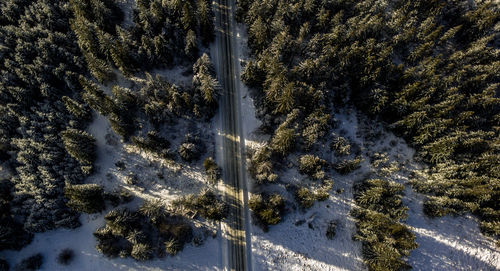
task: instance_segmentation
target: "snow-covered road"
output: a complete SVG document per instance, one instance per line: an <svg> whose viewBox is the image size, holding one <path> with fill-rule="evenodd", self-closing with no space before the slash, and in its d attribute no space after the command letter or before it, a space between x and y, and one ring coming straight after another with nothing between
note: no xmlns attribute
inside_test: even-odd
<svg viewBox="0 0 500 271"><path fill-rule="evenodd" d="M250 241L248 230L249 226L249 214L247 206L247 197L246 178L244 162L245 150L240 108L239 67L238 56L235 37L233 13L235 9L235 2L231 0L218 0L214 3L216 18L216 39L212 51L218 77L223 89L219 104L217 154L217 160L221 166L223 182L221 188L229 207L228 217L222 224L222 233L224 244L222 248L223 258L223 264L230 270L251 270Z"/></svg>

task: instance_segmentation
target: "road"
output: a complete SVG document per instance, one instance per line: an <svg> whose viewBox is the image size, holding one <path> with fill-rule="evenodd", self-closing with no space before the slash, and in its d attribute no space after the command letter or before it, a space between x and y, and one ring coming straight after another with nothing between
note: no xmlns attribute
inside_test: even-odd
<svg viewBox="0 0 500 271"><path fill-rule="evenodd" d="M239 80L239 66L237 54L235 31L235 23L233 15L235 8L235 0L214 0L216 38L213 56L218 78L223 90L219 103L219 128L220 156L218 160L221 164L223 184L222 191L229 206L229 212L227 220L221 225L223 240L224 240L222 249L224 266L226 270L251 270L249 234L247 230L249 222L247 204L246 177L244 162L244 139L241 127Z"/></svg>

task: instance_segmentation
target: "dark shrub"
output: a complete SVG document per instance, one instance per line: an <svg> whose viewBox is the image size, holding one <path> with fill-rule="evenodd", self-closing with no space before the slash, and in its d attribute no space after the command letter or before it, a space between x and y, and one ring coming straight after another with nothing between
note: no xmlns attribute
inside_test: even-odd
<svg viewBox="0 0 500 271"><path fill-rule="evenodd" d="M145 233L140 230L133 230L129 232L126 238L130 243L135 244L144 243L147 241L147 237Z"/></svg>
<svg viewBox="0 0 500 271"><path fill-rule="evenodd" d="M114 235L113 235L112 231L109 227L105 226L96 230L97 231L93 233L97 240L97 244L96 247L97 251L108 257L112 258L118 256L122 249L119 244L120 238Z"/></svg>
<svg viewBox="0 0 500 271"><path fill-rule="evenodd" d="M164 204L159 200L154 200L150 201L145 201L141 207L139 208L139 212L146 217L150 219L153 224L155 224L162 221L166 216L167 215Z"/></svg>
<svg viewBox="0 0 500 271"><path fill-rule="evenodd" d="M341 156L345 155L349 155L351 150L351 147L348 141L348 140L343 137L340 137L336 136L332 141L330 148L331 150L335 151L336 154Z"/></svg>
<svg viewBox="0 0 500 271"><path fill-rule="evenodd" d="M322 169L322 168L326 163L326 161L316 156L312 155L304 155L299 158L299 172L300 172L316 179L321 179L324 177L324 173Z"/></svg>
<svg viewBox="0 0 500 271"><path fill-rule="evenodd" d="M61 251L58 256L57 259L58 262L63 265L67 265L72 261L74 257L74 253L72 249L66 248Z"/></svg>
<svg viewBox="0 0 500 271"><path fill-rule="evenodd" d="M215 183L220 177L220 169L212 157L209 157L205 159L203 163L205 169L208 176L208 178L211 183Z"/></svg>
<svg viewBox="0 0 500 271"><path fill-rule="evenodd" d="M356 157L355 159L349 160L345 160L341 162L334 165L335 170L341 174L344 175L350 173L355 170L360 168L361 166L361 162L364 160L360 157Z"/></svg>
<svg viewBox="0 0 500 271"><path fill-rule="evenodd" d="M136 145L143 150L151 152L156 153L162 157L166 158L169 157L169 151L170 142L166 139L162 137L155 131L148 132L146 137L132 137L132 142Z"/></svg>
<svg viewBox="0 0 500 271"><path fill-rule="evenodd" d="M126 164L122 161L117 161L115 164L116 168L121 171L126 169Z"/></svg>
<svg viewBox="0 0 500 271"><path fill-rule="evenodd" d="M173 256L177 254L182 248L180 244L179 245L179 241L174 238L171 238L164 243L165 249L167 253Z"/></svg>
<svg viewBox="0 0 500 271"><path fill-rule="evenodd" d="M331 240L335 237L336 233L337 222L335 221L331 221L328 225L326 232L326 234L327 238Z"/></svg>
<svg viewBox="0 0 500 271"><path fill-rule="evenodd" d="M193 160L198 158L200 155L199 149L198 149L194 143L192 143L186 142L188 143L183 143L179 148L178 152L182 159L189 162Z"/></svg>
<svg viewBox="0 0 500 271"><path fill-rule="evenodd" d="M351 213L356 220L357 233L353 236L355 240L362 241L364 260L369 270L407 270L409 266L404 257L409 255L410 251L418 247L415 234L405 225L401 223L401 220L406 218L408 208L402 204L401 198L404 186L398 183L380 179L370 179L354 186L355 190L355 200L358 207L353 209Z"/></svg>
<svg viewBox="0 0 500 271"><path fill-rule="evenodd" d="M314 194L307 188L305 187L301 187L296 191L295 196L296 199L302 208L311 208L314 203L315 199L316 199Z"/></svg>
<svg viewBox="0 0 500 271"><path fill-rule="evenodd" d="M96 151L95 138L91 135L86 132L75 129L68 129L60 133L63 140L64 146L69 154L74 158L80 162L84 164L93 164L96 158Z"/></svg>
<svg viewBox="0 0 500 271"><path fill-rule="evenodd" d="M250 162L248 170L252 177L260 184L266 182L273 182L278 179L278 175L273 172L273 164L271 159L272 151L269 147L265 146L256 151L252 156Z"/></svg>
<svg viewBox="0 0 500 271"><path fill-rule="evenodd" d="M113 235L124 237L126 237L129 232L140 226L140 218L136 212L133 212L125 208L121 209L117 209L113 210L106 214L105 218L107 225L112 231Z"/></svg>
<svg viewBox="0 0 500 271"><path fill-rule="evenodd" d="M200 195L190 195L179 200L173 203L176 206L182 206L194 212L198 212L201 216L208 219L217 220L221 220L227 216L227 206L212 190L206 190L202 191Z"/></svg>
<svg viewBox="0 0 500 271"><path fill-rule="evenodd" d="M191 227L187 224L184 222L180 221L178 222L164 223L159 226L159 231L162 236L166 239L168 240L173 238L173 239L177 240L182 250L183 244L189 242L192 240L193 236L193 231Z"/></svg>
<svg viewBox="0 0 500 271"><path fill-rule="evenodd" d="M0 258L0 271L8 271L9 269L9 265L7 261L3 259Z"/></svg>
<svg viewBox="0 0 500 271"><path fill-rule="evenodd" d="M13 269L16 271L36 270L38 269L42 266L43 262L43 256L39 253L24 259Z"/></svg>
<svg viewBox="0 0 500 271"><path fill-rule="evenodd" d="M183 143L179 146L178 152L182 159L186 161L190 162L199 158L205 150L205 147L203 143L198 136L193 136L195 135L188 134L185 138Z"/></svg>
<svg viewBox="0 0 500 271"><path fill-rule="evenodd" d="M423 211L427 216L432 217L441 217L451 213L456 213L456 210L458 210L461 208L457 206L462 202L456 199L451 199L447 197L435 197L429 196L424 202L423 207Z"/></svg>
<svg viewBox="0 0 500 271"><path fill-rule="evenodd" d="M253 211L254 216L256 217L258 222L262 227L264 231L268 231L268 226L278 224L281 220L281 216L284 210L284 201L282 196L278 194L273 194L269 196L265 197L259 194L250 197L248 204L249 208Z"/></svg>

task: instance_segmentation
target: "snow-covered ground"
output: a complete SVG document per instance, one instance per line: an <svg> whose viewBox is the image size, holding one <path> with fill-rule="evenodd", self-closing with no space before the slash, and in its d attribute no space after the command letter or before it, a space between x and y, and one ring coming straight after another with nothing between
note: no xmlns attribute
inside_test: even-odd
<svg viewBox="0 0 500 271"><path fill-rule="evenodd" d="M407 223L415 233L417 237L416 241L420 246L410 254L409 261L410 265L416 270L447 270L451 271L460 270L500 270L500 252L491 239L487 238L480 232L477 219L469 215L462 217L454 217L448 216L440 218L431 219L424 216L422 210L422 204L423 196L412 192L410 188L406 192L405 203L410 207L409 216Z"/></svg>
<svg viewBox="0 0 500 271"><path fill-rule="evenodd" d="M406 185L403 204L409 207L408 216L406 223L416 235L416 241L419 247L411 252L408 261L414 270L500 270L500 252L492 239L481 234L478 219L470 215L460 216L447 216L439 218L428 218L423 212L424 195L414 192L409 183L409 173L415 170L421 170L423 166L413 159L415 151L394 135L384 130L381 126L369 121L365 120L363 131L367 130L380 132L380 138L369 143L369 147L375 158L373 165L382 169L379 174L385 175L390 179Z"/></svg>
<svg viewBox="0 0 500 271"><path fill-rule="evenodd" d="M408 183L410 171L419 169L423 166L413 159L415 151L402 140L375 123L367 120L353 109L346 109L333 114L339 125L334 132L347 138L351 142L359 145L362 156L365 160L359 170L345 176L330 172L335 182L328 200L316 203L305 212L300 210L290 210L281 223L275 226L271 226L269 232L265 233L256 226L252 226L252 244L255 270L365 270L361 254L361 244L351 238L356 229L349 212L354 205L352 186L355 181L359 181L369 176L379 176L403 183L406 187L403 204L409 207L407 225L416 234L419 247L411 252L407 260L414 270L500 270L500 254L493 241L480 233L477 220L472 216L429 218L423 214L422 207L424 196L414 192ZM285 179L287 183L299 183L303 178L293 167L280 172L281 179ZM324 234L330 221L337 221L337 233L333 240L328 240ZM254 133L248 132L254 136L253 147L260 145ZM366 140L366 134L373 138ZM337 193L338 189L343 189L343 192ZM280 191L280 187L273 190Z"/></svg>
<svg viewBox="0 0 500 271"><path fill-rule="evenodd" d="M361 243L352 241L352 236L355 231L354 220L348 215L354 204L352 193L352 182L362 178L362 171L354 174L346 176L335 176L334 188L330 192L331 196L327 200L315 203L313 207L304 211L299 209L290 209L282 221L277 225L270 227L269 232L264 232L257 226L252 227L252 241L255 270L359 270L363 269L361 254ZM286 184L299 184L303 182L304 176L299 175L294 166L280 172L280 179L287 183L270 188L288 197L292 202L294 198L286 194ZM326 231L330 222L337 222L336 235L332 241L326 237ZM344 126L353 125L353 122L346 122Z"/></svg>
<svg viewBox="0 0 500 271"><path fill-rule="evenodd" d="M409 207L408 216L406 224L416 235L416 241L419 247L411 252L408 261L414 270L500 270L500 252L492 239L480 234L478 219L470 215L453 217L449 216L438 218L430 218L424 215L423 210L424 195L414 192L408 183L410 173L415 170L421 170L423 165L414 160L415 151L406 144L403 140L384 130L379 124L364 119L360 132L365 134L367 130L377 134L376 139L365 143L367 154L373 158L371 171L394 181L400 182L406 186L403 204Z"/></svg>
<svg viewBox="0 0 500 271"><path fill-rule="evenodd" d="M254 271L263 270L362 270L362 264L360 251L361 247L359 243L353 242L351 237L355 228L354 221L349 217L349 212L353 205L352 194L352 185L349 177L335 179L335 189L344 189L343 193L322 202L316 204L306 212L293 210L277 225L271 226L269 232L265 233L258 227L252 224L251 231L251 237L253 267ZM256 118L254 102L246 86L241 84L241 108L246 149L256 149L264 143L268 136L257 134L256 130L262 123ZM248 60L247 38L245 27L238 23L237 28L238 55L242 64ZM288 179L290 183L300 183L301 177L293 167L282 173L281 179ZM327 239L325 235L327 226L332 221L338 221L337 234L334 240ZM275 188L279 191L285 188L280 188ZM252 179L248 176L249 183Z"/></svg>
<svg viewBox="0 0 500 271"><path fill-rule="evenodd" d="M107 192L129 191L136 198L125 206L135 209L145 200L159 199L168 206L174 200L188 194L199 194L202 190L214 186L208 183L202 161L209 156L214 156L215 148L214 136L215 132L214 122L210 123L189 119L180 119L175 123L162 128L159 133L170 141L172 150L176 151L187 133L196 134L205 143L206 151L205 155L192 163L178 162L161 158L151 153L144 151L129 143L122 142L119 136L114 133L107 118L98 114L94 114L94 120L86 130L96 138L97 154L94 173L85 179L85 183L101 184ZM144 262L138 262L132 259L110 259L103 256L95 249L96 241L92 233L98 228L105 225L104 214L113 208L109 205L106 210L99 214L80 216L82 226L74 230L60 229L35 235L33 242L19 251L0 251L0 258L5 258L13 267L23 259L37 253L42 253L44 260L41 270L209 270L220 270L222 261L220 252L221 240L218 224L199 219L192 222L195 235L204 239L204 244L198 247L187 243L183 250L175 256ZM159 69L149 72L154 77L159 74L168 81L181 87L192 87L191 67L177 66L170 69ZM112 86L117 85L136 91L137 87L146 82L144 74L140 74L128 79L115 69L116 80L101 86L107 95L112 95ZM132 27L132 11L136 4L136 0L119 0L117 2L124 12L124 20L122 27ZM75 251L75 259L67 268L56 263L57 254L66 247ZM144 134L149 130L148 123L138 123ZM9 176L6 168L0 167L0 176ZM117 162L122 164L117 167ZM216 233L215 238L211 237Z"/></svg>
<svg viewBox="0 0 500 271"><path fill-rule="evenodd" d="M136 7L136 1L134 0L117 0L116 2L118 6L122 9L124 15L124 19L122 23L122 27L127 28L131 28L134 24L132 19L133 17L132 12L133 14L133 9L137 8Z"/></svg>
<svg viewBox="0 0 500 271"><path fill-rule="evenodd" d="M335 132L358 144L365 159L362 168L347 176L333 175L335 183L328 200L316 203L308 211L290 210L281 223L271 227L267 234L255 225L251 227L253 262L254 270L364 270L359 244L350 238L356 229L348 211L355 205L352 198L352 183L371 174L378 174L406 184L410 172L421 167L413 158L414 151L401 140L372 122L366 120L351 109L334 114L339 123ZM144 262L138 262L132 259L108 259L95 250L96 241L92 234L96 228L104 225L103 214L81 215L82 227L75 230L61 229L35 235L34 241L20 251L1 251L0 256L9 260L12 266L24 258L40 252L44 255L43 270L221 270L220 237L206 239L203 245L198 247L189 244L176 256ZM416 234L419 247L412 251L408 259L414 270L500 270L500 254L493 241L481 234L476 219L470 216L434 218L427 218L422 211L423 195L415 193L408 184L403 201L409 208L407 224ZM87 130L96 137L99 148L96 174L90 177L88 181L101 183L108 189L123 187L142 198L158 197L168 202L184 192L197 192L205 186L201 166L196 164L170 171L159 159L120 142L110 129L109 124L105 118L97 117ZM256 147L262 139L253 130L259 125L254 113L253 102L243 103L245 130L248 148ZM127 168L145 180L152 179L149 186L142 184L143 189L125 183L123 171L119 171L114 164L118 160L126 161ZM76 254L75 260L68 267L57 264L56 257L63 248L72 248ZM292 166L281 175L291 183L300 182L302 178ZM337 233L333 240L326 239L325 232L330 221L337 221ZM166 176L162 182L153 178L160 168ZM188 183L184 190L174 185L181 183ZM243 87L242 100L250 99ZM363 139L367 132L374 135L370 140ZM217 230L217 225L206 224L205 227ZM142 201L136 200L128 204L134 207ZM337 189L344 189L338 194Z"/></svg>
<svg viewBox="0 0 500 271"><path fill-rule="evenodd" d="M409 207L407 224L417 237L418 248L412 251L407 260L414 270L500 270L500 253L493 240L480 233L477 219L471 215L456 217L428 218L423 214L422 205L425 196L414 192L408 183L410 171L419 169L423 166L413 159L415 151L402 140L373 122L361 117L354 109L348 109L335 113L334 117L338 120L338 127L335 132L360 146L364 161L360 169L346 176L333 175L335 183L328 200L316 203L306 212L294 210L286 215L280 224L270 227L269 232L265 233L255 225L252 226L252 249L254 270L360 270L365 269L361 255L361 244L352 240L352 235L356 229L349 212L354 205L352 186L354 182L376 173L405 184L406 188L403 203ZM260 122L255 116L255 106L244 84L241 88L242 94L242 112L247 149L255 149L264 144L268 137L254 133ZM237 33L240 59L243 63L249 60L245 27L239 24ZM287 179L291 183L299 182L302 177L292 168L280 173L282 179ZM337 221L337 234L333 240L328 240L325 235L326 227L330 221ZM378 134L377 139L367 142L363 138L366 133ZM386 167L379 167L377 160ZM370 161L370 157L375 157L374 161ZM344 191L337 194L337 190Z"/></svg>
<svg viewBox="0 0 500 271"><path fill-rule="evenodd" d="M83 225L75 230L69 230L61 229L35 235L33 242L19 252L11 251L4 251L0 252L0 256L9 260L12 267L25 258L37 253L42 253L44 258L44 262L40 270L52 271L63 270L93 271L106 270L152 270L220 270L219 247L220 238L207 238L202 246L196 247L190 244L186 245L183 251L173 257L170 256L145 262L139 262L130 258L124 259L118 258L110 259L105 257L95 249L96 241L92 234L96 229L104 225L104 220L102 215L99 214L95 215L82 215L80 219ZM74 260L67 266L60 265L57 261L57 257L61 250L67 248L71 248L75 254Z"/></svg>
<svg viewBox="0 0 500 271"><path fill-rule="evenodd" d="M205 157L214 155L214 127L212 123L204 123L186 119L179 119L178 123L161 131L163 136L169 139L172 150L177 150L185 134L198 132L206 147L207 153L198 160L191 163L180 163L160 158L153 154L141 150L131 144L122 142L119 136L113 132L106 117L95 113L94 120L86 130L96 138L97 154L94 173L85 179L85 183L94 183L102 185L107 192L126 190L135 195L135 200L125 205L133 209L137 208L144 200L159 199L167 205L182 196L189 194L197 194L202 190L211 186L208 182L202 163ZM110 206L100 214L81 215L82 226L74 230L60 229L35 235L33 242L19 251L0 251L0 258L6 258L12 267L23 259L37 253L42 253L44 260L41 270L185 270L221 270L220 245L221 239L218 230L218 224L202 220L193 222L195 235L204 237L204 244L198 247L187 243L183 251L173 257L168 256L164 258L145 262L138 262L132 259L110 259L103 256L95 249L96 243L93 233L97 228L104 226L104 215L113 208ZM161 70L151 75L159 74L169 81L182 86L190 85L191 77L182 75L183 67L170 70ZM68 266L59 265L56 260L58 253L67 247L75 251L75 260ZM123 78L114 83L124 87L130 87L132 83ZM115 164L119 161L124 163L123 170ZM110 85L103 88L110 95ZM7 170L1 169L0 174L8 174ZM133 78L138 84L141 78ZM217 233L216 238L212 237L212 233Z"/></svg>

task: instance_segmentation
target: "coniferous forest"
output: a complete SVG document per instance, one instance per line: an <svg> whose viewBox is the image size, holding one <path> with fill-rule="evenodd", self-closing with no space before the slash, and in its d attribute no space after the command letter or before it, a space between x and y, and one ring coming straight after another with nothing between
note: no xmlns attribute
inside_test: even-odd
<svg viewBox="0 0 500 271"><path fill-rule="evenodd" d="M500 235L500 159L499 144L500 104L499 5L491 1L440 1L436 0L416 1L317 1L313 0L295 1L252 1L240 0L238 4L237 19L248 26L248 44L254 59L247 63L241 78L248 85L256 89L258 114L263 122L261 129L272 135L268 145L257 151L251 161L252 174L262 183L273 182L279 177L271 171L284 157L295 152L315 152L314 148L322 145L332 119L328 112L350 102L371 118L381 121L396 134L401 136L418 151L418 157L430 167L413 177L412 184L417 191L428 195L424 205L425 214L432 217L456 214L472 213L479 218L482 233L498 239ZM370 270L393 270L405 268L405 263L399 260L416 247L412 234L398 221L406 215L399 207L398 193L403 189L381 180L366 180L355 192L356 204L360 207L354 213L366 263ZM299 163L306 173L312 173L317 179L327 179L320 171L325 162L317 158L300 158ZM341 152L346 147L343 138L332 141L333 149ZM353 160L344 165L337 165L336 170L341 173L352 166ZM314 196L298 193L299 198L314 200ZM389 237L393 242L384 242Z"/></svg>
<svg viewBox="0 0 500 271"><path fill-rule="evenodd" d="M114 132L125 142L130 142L139 148L173 160L177 153L169 148L170 142L157 133L167 124L172 126L178 119L209 120L215 113L219 88L209 56L198 49L205 48L213 39L213 13L208 1L138 1L128 24L124 23L124 13L114 0L64 1L26 1L10 0L1 2L0 34L1 108L1 128L0 159L13 174L11 179L1 179L1 207L0 249L19 249L30 243L35 233L61 228L75 228L81 225L79 218L80 212L93 213L104 211L106 204L116 205L130 197L127 193L117 195L106 192L98 184L84 184L85 178L95 173L97 148L95 138L85 130L97 114L105 116ZM186 73L193 74L192 88L186 89L171 83L159 75L147 73L156 68L172 67L177 65L192 66ZM194 136L188 135L189 156L179 153L186 160L197 158L204 152L202 142ZM122 251L127 256L134 253L137 244L147 248L146 242L131 241ZM113 235L117 243L132 230L128 224L122 233ZM102 237L103 230L96 232L96 237L109 243L113 241ZM105 255L117 249L100 245ZM218 200L212 197L206 200L204 208L209 210L211 201ZM129 80L131 88L120 86L119 81ZM131 80L135 76L143 76L143 80ZM139 218L147 221L148 214ZM142 126L147 126L151 130L145 131ZM123 215L130 212L117 213Z"/></svg>
<svg viewBox="0 0 500 271"><path fill-rule="evenodd" d="M242 61L241 80L250 91L259 125L257 133L266 139L258 148L247 150L247 169L252 187L248 201L253 224L269 234L293 212L306 212L318 203L343 194L336 186L336 176L348 177L376 158L365 156L362 148L346 136L333 132L342 128L333 113L348 106L399 137L415 150L415 159L424 166L411 172L408 184L399 183L380 170L352 181L353 208L349 213L355 224L351 242L360 242L364 266L369 270L404 270L412 268L406 258L419 246L414 230L406 224L409 208L403 199L408 187L425 196L421 209L428 218L471 215L478 219L480 232L500 245L500 4L486 0L390 0L236 0L235 19L247 31L249 61ZM0 251L20 250L30 244L37 234L58 229L76 229L83 225L82 215L102 216L102 225L93 232L98 252L108 257L132 258L140 262L177 254L188 244L197 246L214 233L207 229L227 219L229 207L218 184L224 176L216 156L215 126L223 93L216 67L217 56L211 54L217 32L213 2L206 0L58 0L1 0L0 9L0 166L0 214ZM35 270L43 266L43 256L37 254L23 260L12 270ZM272 187L286 183L286 169L293 167L302 181L279 191ZM178 197L168 201L147 190L163 185ZM58 254L59 264L67 266L78 251L67 249ZM335 239L337 220L329 223L325 238ZM108 170L104 157L111 147L117 154ZM190 183L169 184L184 174ZM7 262L0 258L0 271L10 270ZM95 130L110 128L101 136ZM368 140L372 130L359 137Z"/></svg>

